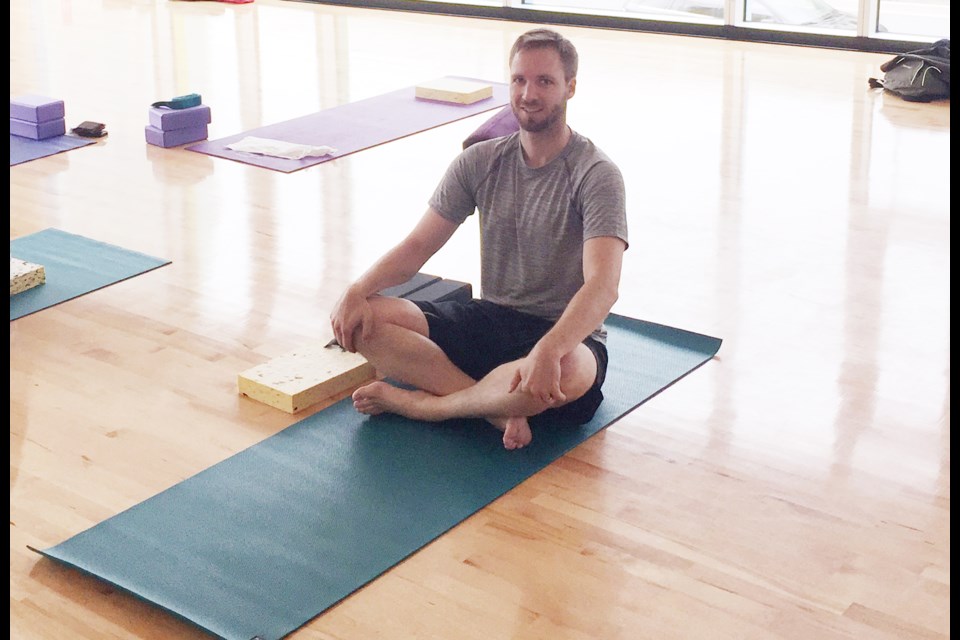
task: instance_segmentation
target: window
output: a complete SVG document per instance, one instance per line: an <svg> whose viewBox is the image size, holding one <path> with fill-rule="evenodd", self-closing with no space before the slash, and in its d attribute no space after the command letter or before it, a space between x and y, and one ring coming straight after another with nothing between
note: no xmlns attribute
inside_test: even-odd
<svg viewBox="0 0 960 640"><path fill-rule="evenodd" d="M426 0L331 0L335 3L363 5L530 21L628 29L721 37L731 39L768 41L863 50L894 52L908 51L949 36L950 0L447 0L434 2Z"/></svg>

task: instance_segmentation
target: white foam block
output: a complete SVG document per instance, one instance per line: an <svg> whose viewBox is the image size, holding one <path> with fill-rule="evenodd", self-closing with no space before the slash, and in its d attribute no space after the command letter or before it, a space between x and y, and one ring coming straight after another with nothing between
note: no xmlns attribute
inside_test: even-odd
<svg viewBox="0 0 960 640"><path fill-rule="evenodd" d="M45 271L42 265L32 263L12 257L11 256L10 273L10 295L12 296L34 287L45 283Z"/></svg>
<svg viewBox="0 0 960 640"><path fill-rule="evenodd" d="M452 78L441 78L419 84L415 88L415 94L417 98L464 104L471 104L480 100L492 97L494 88L488 83Z"/></svg>
<svg viewBox="0 0 960 640"><path fill-rule="evenodd" d="M349 389L355 388L375 378L376 372L372 365L360 354L347 352L335 345L330 347L317 343L276 358L239 374L238 385L241 394L287 412L295 413Z"/></svg>

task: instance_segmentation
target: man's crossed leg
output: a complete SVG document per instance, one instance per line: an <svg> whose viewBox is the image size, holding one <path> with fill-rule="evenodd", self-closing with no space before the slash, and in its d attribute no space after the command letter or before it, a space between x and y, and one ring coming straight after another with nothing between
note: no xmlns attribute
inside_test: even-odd
<svg viewBox="0 0 960 640"><path fill-rule="evenodd" d="M482 418L502 431L505 449L516 449L528 445L533 440L528 418L549 409L555 409L575 402L596 386L598 366L597 359L584 343L560 359L560 397L539 397L522 390L518 376L523 357L480 368L466 362L464 367L482 373L472 376L454 362L439 344L431 338L431 323L418 305L408 300L385 297L375 297L369 300L375 319L364 335L358 330L354 337L354 346L376 369L381 376L415 387L412 391L379 380L364 386L353 393L354 406L360 412L371 415L388 412L414 419L434 422L454 418ZM460 361L471 356L461 355L472 351L482 359L489 351L478 344L463 344L454 357ZM435 320L432 328L441 332L442 323ZM494 326L486 326L487 331L496 330Z"/></svg>

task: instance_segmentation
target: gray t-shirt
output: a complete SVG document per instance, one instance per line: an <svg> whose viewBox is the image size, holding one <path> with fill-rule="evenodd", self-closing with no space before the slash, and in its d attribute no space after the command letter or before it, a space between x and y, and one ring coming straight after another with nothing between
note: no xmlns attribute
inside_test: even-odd
<svg viewBox="0 0 960 640"><path fill-rule="evenodd" d="M586 137L573 132L571 139L560 155L545 166L536 169L528 167L523 159L519 133L474 144L461 153L452 163L429 201L430 206L448 220L460 224L478 209L481 240L481 298L553 321L559 318L572 298L583 284L582 245L587 239L600 236L613 236L627 242L627 231L624 182L618 167ZM603 339L602 327L595 336Z"/></svg>

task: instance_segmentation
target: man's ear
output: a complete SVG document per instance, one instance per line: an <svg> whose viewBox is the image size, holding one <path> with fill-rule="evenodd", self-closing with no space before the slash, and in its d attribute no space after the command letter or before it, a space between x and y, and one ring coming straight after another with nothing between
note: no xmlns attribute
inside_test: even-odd
<svg viewBox="0 0 960 640"><path fill-rule="evenodd" d="M567 86L567 100L571 99L574 95L576 90L576 76L568 81Z"/></svg>

